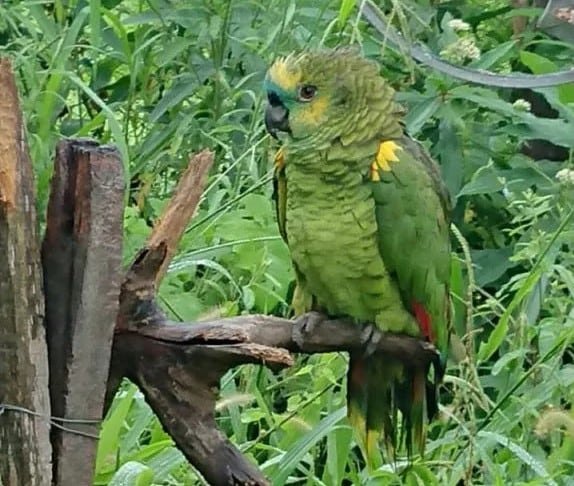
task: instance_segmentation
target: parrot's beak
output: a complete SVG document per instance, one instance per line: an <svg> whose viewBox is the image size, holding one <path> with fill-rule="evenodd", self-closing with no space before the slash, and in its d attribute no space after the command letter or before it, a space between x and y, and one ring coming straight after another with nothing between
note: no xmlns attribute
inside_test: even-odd
<svg viewBox="0 0 574 486"><path fill-rule="evenodd" d="M289 122L288 118L289 114L289 110L281 103L277 102L278 103L268 103L265 112L265 126L270 135L277 139L277 132L290 132Z"/></svg>

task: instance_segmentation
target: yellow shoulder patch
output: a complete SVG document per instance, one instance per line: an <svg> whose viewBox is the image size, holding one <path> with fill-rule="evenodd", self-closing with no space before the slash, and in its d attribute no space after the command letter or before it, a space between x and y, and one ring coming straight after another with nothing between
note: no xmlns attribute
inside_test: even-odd
<svg viewBox="0 0 574 486"><path fill-rule="evenodd" d="M387 141L380 143L375 160L371 165L371 181L380 181L379 170L387 171L391 171L390 162L398 162L399 160L395 152L403 148L393 141Z"/></svg>

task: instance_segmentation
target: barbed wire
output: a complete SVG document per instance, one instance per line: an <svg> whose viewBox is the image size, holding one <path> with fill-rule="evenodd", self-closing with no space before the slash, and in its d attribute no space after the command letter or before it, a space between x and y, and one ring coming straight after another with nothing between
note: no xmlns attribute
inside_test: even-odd
<svg viewBox="0 0 574 486"><path fill-rule="evenodd" d="M100 425L102 421L101 419L75 419L53 416L45 414L17 405L2 403L0 403L0 416L4 414L7 411L26 414L43 419L56 428L74 434L97 440L100 439L98 435L89 433L62 425L61 423L76 424L85 424Z"/></svg>

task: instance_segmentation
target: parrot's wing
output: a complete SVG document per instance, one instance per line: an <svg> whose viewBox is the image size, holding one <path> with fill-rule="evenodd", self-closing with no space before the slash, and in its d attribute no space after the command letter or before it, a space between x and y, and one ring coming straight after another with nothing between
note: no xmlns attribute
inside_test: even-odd
<svg viewBox="0 0 574 486"><path fill-rule="evenodd" d="M432 362L434 373L429 373L431 362L409 362L378 355L367 358L351 354L348 382L348 403L349 417L356 430L367 432L361 437L368 458L374 457L381 428L391 458L403 437L409 455L415 450L424 451L425 435L425 424L438 413L438 386L445 372L449 343L450 312L449 287L450 276L449 199L436 165L420 145L406 137L380 142L370 173L370 183L374 199L379 251L387 270L398 286L404 306L410 311L418 323L422 335L435 345L440 354L440 363ZM397 410L401 411L402 427L398 427Z"/></svg>
<svg viewBox="0 0 574 486"><path fill-rule="evenodd" d="M275 199L276 214L279 230L279 231L283 239L287 244L286 223L286 199L287 199L285 170L283 150L281 147L276 153L274 160L273 196L274 201Z"/></svg>
<svg viewBox="0 0 574 486"><path fill-rule="evenodd" d="M284 155L283 150L281 147L276 153L274 161L273 197L275 201L276 214L279 231L285 243L288 243L288 237L286 229L287 180L285 174ZM298 269L294 261L293 266L295 277L295 287L292 294L291 305L296 316L301 315L313 309L314 299L312 295L307 291L304 277Z"/></svg>
<svg viewBox="0 0 574 486"><path fill-rule="evenodd" d="M441 179L438 166L418 143L407 137L381 143L371 174L373 193L375 199L380 253L388 270L396 279L405 305L415 316L423 333L438 349L444 363L448 352L450 317L449 283L451 262L449 229L450 223L450 202L448 192Z"/></svg>

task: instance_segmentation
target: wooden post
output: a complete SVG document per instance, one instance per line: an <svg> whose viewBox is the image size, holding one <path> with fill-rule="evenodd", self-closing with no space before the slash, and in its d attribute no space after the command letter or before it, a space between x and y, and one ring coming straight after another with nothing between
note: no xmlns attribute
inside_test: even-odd
<svg viewBox="0 0 574 486"><path fill-rule="evenodd" d="M0 58L0 348L0 405L0 429L0 483L4 486L47 486L51 484L51 448L49 436L49 424L50 408L48 386L48 363L43 316L44 309L41 282L40 260L32 168L28 152L16 85L9 60ZM25 412L24 407L37 415Z"/></svg>
<svg viewBox="0 0 574 486"><path fill-rule="evenodd" d="M80 435L53 428L52 436L55 483L59 486L92 485L97 447L98 423L102 416L114 329L119 303L119 292L122 275L121 267L122 251L124 182L121 160L117 150L84 140L65 140L58 145L47 216L47 227L42 249L46 298L46 318L50 363L50 390L53 415L70 419L91 419L96 423L74 423L73 427Z"/></svg>

